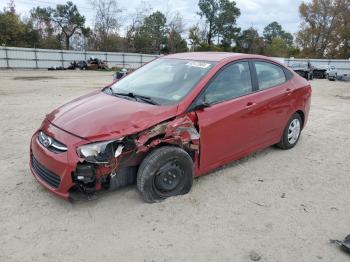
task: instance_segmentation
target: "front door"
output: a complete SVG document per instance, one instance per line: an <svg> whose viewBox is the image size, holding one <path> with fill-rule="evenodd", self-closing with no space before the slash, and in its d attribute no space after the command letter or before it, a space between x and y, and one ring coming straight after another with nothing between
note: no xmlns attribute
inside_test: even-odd
<svg viewBox="0 0 350 262"><path fill-rule="evenodd" d="M211 106L196 111L200 133L200 169L203 174L233 159L249 152L255 146L256 138L259 128L258 116L256 110L256 97L258 94L254 92L252 76L252 64L246 61L232 63L226 66L211 80L205 89L199 96L196 102L205 100L204 101Z"/></svg>

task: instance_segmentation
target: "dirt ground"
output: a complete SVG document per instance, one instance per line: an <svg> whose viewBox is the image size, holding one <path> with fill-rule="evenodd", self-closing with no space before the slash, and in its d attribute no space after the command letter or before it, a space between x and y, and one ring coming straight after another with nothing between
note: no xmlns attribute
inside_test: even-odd
<svg viewBox="0 0 350 262"><path fill-rule="evenodd" d="M54 71L0 71L0 235L0 261L206 261L250 261L250 254L253 250L261 256L260 261L308 261L349 261L350 256L329 243L329 239L343 239L350 231L350 83L319 80L312 81L313 97L310 119L297 146L293 150L287 151L271 148L261 151L196 180L190 194L170 199L158 204L145 204L134 187L100 195L97 200L72 203L62 200L48 192L36 182L29 169L29 142L32 134L40 125L46 114L58 106L92 90L100 88L112 80L112 72Z"/></svg>

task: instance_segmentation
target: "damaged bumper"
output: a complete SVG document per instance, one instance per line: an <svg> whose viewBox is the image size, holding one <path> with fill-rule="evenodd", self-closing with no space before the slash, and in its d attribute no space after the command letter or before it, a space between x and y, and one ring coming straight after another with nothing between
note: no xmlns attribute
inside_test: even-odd
<svg viewBox="0 0 350 262"><path fill-rule="evenodd" d="M40 129L45 134L53 141L64 143L66 151L58 152L52 150L40 140L40 131L36 132L31 139L30 152L30 168L32 173L39 183L53 193L67 200L71 198L71 192L75 189L84 193L92 193L102 188L109 189L115 189L130 184L134 183L136 178L137 168L148 151L163 144L178 146L182 148L188 152L192 158L195 164L195 171L199 153L199 134L194 124L196 120L187 115L172 120L161 123L139 133L129 135L122 139L115 140L111 146L106 146L103 155L111 156L109 162L90 162L88 158L84 158L77 154L77 149L89 145L90 141L82 139L64 131L45 121Z"/></svg>

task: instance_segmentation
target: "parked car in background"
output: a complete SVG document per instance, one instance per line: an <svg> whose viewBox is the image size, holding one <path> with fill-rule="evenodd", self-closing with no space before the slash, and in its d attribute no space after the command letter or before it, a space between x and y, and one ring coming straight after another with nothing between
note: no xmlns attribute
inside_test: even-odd
<svg viewBox="0 0 350 262"><path fill-rule="evenodd" d="M336 80L338 74L336 69L335 66L331 65L316 65L314 68L314 77L316 78L325 79Z"/></svg>
<svg viewBox="0 0 350 262"><path fill-rule="evenodd" d="M337 80L346 82L350 82L350 74L341 74L337 76Z"/></svg>
<svg viewBox="0 0 350 262"><path fill-rule="evenodd" d="M325 79L327 76L327 71L329 68L329 66L327 65L318 65L314 66L314 77L320 79Z"/></svg>
<svg viewBox="0 0 350 262"><path fill-rule="evenodd" d="M87 65L86 69L89 70L106 70L108 69L108 65L107 62L102 60L98 58L91 57L91 58L87 60Z"/></svg>
<svg viewBox="0 0 350 262"><path fill-rule="evenodd" d="M338 74L338 72L335 66L328 66L326 73L326 78L332 81L333 81L337 80Z"/></svg>
<svg viewBox="0 0 350 262"><path fill-rule="evenodd" d="M289 66L291 68L298 74L304 78L308 80L313 80L314 76L314 67L309 63L305 62L301 62L299 63L295 63Z"/></svg>
<svg viewBox="0 0 350 262"><path fill-rule="evenodd" d="M30 168L36 179L49 190L59 196L68 199L76 192L91 194L100 189L112 190L135 182L145 202L157 202L172 196L188 193L192 187L193 179L258 150L274 145L284 149L291 149L298 143L301 133L307 122L310 107L311 89L309 82L281 64L267 57L256 55L225 53L182 53L165 56L154 60L109 86L74 100L58 108L46 116L41 126L33 135L30 146Z"/></svg>

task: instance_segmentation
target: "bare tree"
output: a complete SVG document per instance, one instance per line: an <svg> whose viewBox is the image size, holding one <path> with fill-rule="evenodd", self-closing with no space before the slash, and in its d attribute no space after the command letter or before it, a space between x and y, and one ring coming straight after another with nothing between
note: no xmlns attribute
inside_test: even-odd
<svg viewBox="0 0 350 262"><path fill-rule="evenodd" d="M126 28L126 42L127 52L134 52L136 48L135 45L135 37L136 33L138 30L143 24L145 17L147 17L153 10L149 3L143 0L138 8L136 8L136 12L132 13L131 13L127 16L131 17L129 24Z"/></svg>
<svg viewBox="0 0 350 262"><path fill-rule="evenodd" d="M174 12L176 13L168 13L168 19L169 23L168 24L169 32L167 42L167 48L169 53L171 53L187 51L187 43L185 39L183 39L183 35L185 31L185 28L182 15L178 12Z"/></svg>
<svg viewBox="0 0 350 262"><path fill-rule="evenodd" d="M91 0L91 5L96 9L95 20L95 30L102 43L107 42L108 38L111 34L113 35L117 35L121 25L120 21L121 21L122 10L119 6L117 0Z"/></svg>
<svg viewBox="0 0 350 262"><path fill-rule="evenodd" d="M183 28L185 28L183 20L183 16L179 13L181 12L176 12L172 14L168 14L167 19L169 22L169 26L170 30L175 31L180 34L184 33L185 29Z"/></svg>
<svg viewBox="0 0 350 262"><path fill-rule="evenodd" d="M341 49L344 44L343 40L347 37L341 33L344 32L348 32L348 23L343 19L350 16L350 0L314 0L307 3L303 2L299 8L300 15L303 20L301 24L301 29L297 35L297 42L303 50L304 55L311 57L316 57L320 58L337 56L338 50Z"/></svg>

